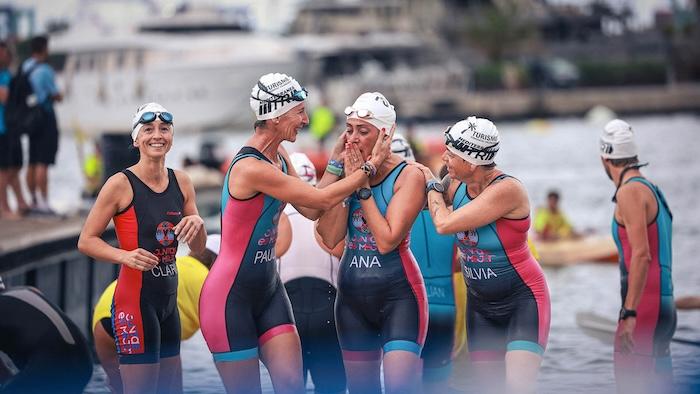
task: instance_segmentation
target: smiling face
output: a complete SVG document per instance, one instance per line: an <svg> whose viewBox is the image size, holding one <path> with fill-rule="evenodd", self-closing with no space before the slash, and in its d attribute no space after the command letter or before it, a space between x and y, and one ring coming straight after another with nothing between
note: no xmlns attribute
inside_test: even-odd
<svg viewBox="0 0 700 394"><path fill-rule="evenodd" d="M473 171L471 169L472 166L466 161L449 150L445 150L442 156L442 160L446 167L451 178L456 179L463 180L467 178Z"/></svg>
<svg viewBox="0 0 700 394"><path fill-rule="evenodd" d="M360 150L363 159L367 161L371 154L380 132L378 128L360 119L354 118L348 118L346 122L346 141L356 145Z"/></svg>
<svg viewBox="0 0 700 394"><path fill-rule="evenodd" d="M173 140L173 128L172 124L164 123L158 117L155 121L148 123L142 125L134 142L134 146L138 148L141 155L148 157L163 157L171 148Z"/></svg>
<svg viewBox="0 0 700 394"><path fill-rule="evenodd" d="M280 134L283 140L293 142L295 141L300 130L307 125L308 125L309 121L305 108L304 102L302 102L294 107L283 115L279 117L279 123L276 123L275 128Z"/></svg>

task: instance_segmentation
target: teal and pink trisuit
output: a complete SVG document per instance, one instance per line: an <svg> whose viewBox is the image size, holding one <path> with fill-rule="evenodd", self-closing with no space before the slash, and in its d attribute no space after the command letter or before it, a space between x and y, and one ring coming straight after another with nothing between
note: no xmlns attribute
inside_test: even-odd
<svg viewBox="0 0 700 394"><path fill-rule="evenodd" d="M619 351L620 344L616 337L614 358L616 373L622 370L632 370L639 373L670 377L673 373L670 352L670 342L676 327L676 311L673 298L672 269L672 215L661 190L643 177L633 177L624 183L639 182L649 188L655 196L658 212L655 218L647 227L647 234L651 259L648 269L646 281L637 310L636 324L633 336L634 348L632 353L624 354ZM621 301L623 306L627 295L629 274L632 255L632 249L626 229L613 216L612 231L619 253L619 265L621 276ZM622 325L618 324L618 333Z"/></svg>
<svg viewBox="0 0 700 394"><path fill-rule="evenodd" d="M530 226L530 215L521 219L502 218L476 229L456 233L458 256L467 287L467 338L471 361L488 361L503 360L506 351L523 350L542 355L546 347L550 325L550 297L545 277L538 263L532 255L527 243L527 237ZM474 200L468 193L466 184L462 183L456 190L453 202L454 211ZM504 174L497 177L493 182L509 177Z"/></svg>
<svg viewBox="0 0 700 394"><path fill-rule="evenodd" d="M220 252L205 281L200 297L199 311L202 333L216 362L246 360L258 357L258 348L277 335L296 331L291 306L284 287L279 277L276 265L275 247L278 221L285 204L261 192L247 199L237 199L230 194L228 180L231 169L241 159L251 157L272 164L261 152L251 147L243 147L234 158L226 176L222 192L221 246ZM283 172L287 173L287 162L279 155Z"/></svg>

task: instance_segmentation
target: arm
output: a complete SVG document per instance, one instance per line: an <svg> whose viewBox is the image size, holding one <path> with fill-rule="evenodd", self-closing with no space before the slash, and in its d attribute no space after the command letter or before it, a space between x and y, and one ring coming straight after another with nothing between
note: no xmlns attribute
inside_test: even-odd
<svg viewBox="0 0 700 394"><path fill-rule="evenodd" d="M288 202L296 206L308 207L323 210L327 210L338 204L364 182L367 177L362 171L356 171L345 178L322 189L318 189L294 176L284 174L268 164L253 158L244 158L233 170L229 180L229 190L233 195L233 189L242 194L252 194L256 192L261 192L279 200Z"/></svg>
<svg viewBox="0 0 700 394"><path fill-rule="evenodd" d="M279 218L277 239L275 245L275 255L278 257L282 257L288 250L291 244L292 238L292 231L291 224L288 217L286 213L282 212Z"/></svg>
<svg viewBox="0 0 700 394"><path fill-rule="evenodd" d="M649 191L644 185L633 183L619 189L617 194L619 214L626 229L632 251L628 279L628 289L623 305L625 309L636 310L639 304L646 282L651 257L647 233L647 225L648 205L645 201L644 193ZM630 317L620 322L622 328L619 333L623 353L631 352L634 346L633 335L636 324L636 318Z"/></svg>
<svg viewBox="0 0 700 394"><path fill-rule="evenodd" d="M430 191L428 195L429 209L438 233L443 234L450 234L469 229L473 229L483 226L507 215L519 206L521 202L521 191L519 186L512 181L501 181L486 189L470 203L461 207L454 212L450 212L447 208L441 194L435 191Z"/></svg>
<svg viewBox="0 0 700 394"><path fill-rule="evenodd" d="M5 105L7 102L9 94L9 90L7 86L0 86L0 104Z"/></svg>
<svg viewBox="0 0 700 394"><path fill-rule="evenodd" d="M114 214L129 204L134 195L125 175L118 172L106 182L99 194L97 199L88 216L79 237L78 248L81 252L97 260L106 261L117 264L123 264L142 271L149 270L159 263L156 256L149 252L140 248L130 251L126 251L112 246L100 238Z"/></svg>
<svg viewBox="0 0 700 394"><path fill-rule="evenodd" d="M337 205L329 210L326 210L316 223L316 230L323 244L328 250L333 249L344 239L347 233L347 227L349 207L342 203Z"/></svg>
<svg viewBox="0 0 700 394"><path fill-rule="evenodd" d="M422 173L413 166L407 166L397 181L397 189L389 204L384 218L373 197L366 200L359 200L369 228L376 241L379 252L385 254L395 249L411 228L419 212L425 204L424 189L424 179Z"/></svg>
<svg viewBox="0 0 700 394"><path fill-rule="evenodd" d="M187 243L190 249L196 253L201 253L205 250L206 238L207 237L202 218L199 216L196 204L196 197L194 187L189 176L183 171L176 170L175 174L184 198L183 217L180 221L174 228L174 232L179 242L183 242Z"/></svg>
<svg viewBox="0 0 700 394"><path fill-rule="evenodd" d="M700 296L683 296L685 297L680 297L676 299L675 304L678 309L700 309Z"/></svg>

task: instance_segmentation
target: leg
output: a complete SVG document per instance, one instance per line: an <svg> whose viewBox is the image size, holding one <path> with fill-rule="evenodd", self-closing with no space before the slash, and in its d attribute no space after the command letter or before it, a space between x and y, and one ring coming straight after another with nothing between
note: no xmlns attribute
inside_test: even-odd
<svg viewBox="0 0 700 394"><path fill-rule="evenodd" d="M96 352L98 359L104 370L107 376L107 383L112 393L117 394L121 394L123 391L118 359L116 352L116 346L113 338L107 333L102 324L98 323L93 330L94 343ZM106 320L110 320L109 324L111 325L111 319L103 319Z"/></svg>
<svg viewBox="0 0 700 394"><path fill-rule="evenodd" d="M455 321L456 309L454 305L429 304L429 319L428 332L425 344L421 354L422 366L423 385L425 393L441 392L445 392L452 368L452 352L455 339Z"/></svg>
<svg viewBox="0 0 700 394"><path fill-rule="evenodd" d="M152 364L120 364L120 372L122 379L123 390L124 394L141 394L146 393L151 394L155 394L157 391L159 371L160 367L159 363Z"/></svg>
<svg viewBox="0 0 700 394"><path fill-rule="evenodd" d="M28 164L26 172L26 184L29 192L30 198L30 202L32 207L36 207L38 202L37 203L36 192L37 188L36 183L36 165L32 164Z"/></svg>
<svg viewBox="0 0 700 394"><path fill-rule="evenodd" d="M166 358L161 358L160 363L160 369L158 377L158 393L167 394L173 393L174 394L182 393L182 369L180 355Z"/></svg>
<svg viewBox="0 0 700 394"><path fill-rule="evenodd" d="M384 365L384 377L385 389L387 394L396 393L415 393L419 391L421 382L420 365L420 360L418 354L409 351L399 350L395 350L390 352L385 353L383 361Z"/></svg>
<svg viewBox="0 0 700 394"><path fill-rule="evenodd" d="M9 217L12 213L9 206L7 198L7 191L9 182L9 175L7 169L0 169L0 218Z"/></svg>
<svg viewBox="0 0 700 394"><path fill-rule="evenodd" d="M256 394L261 393L261 388L259 366L259 361L258 357L248 359L239 361L220 361L215 363L227 393L230 394Z"/></svg>
<svg viewBox="0 0 700 394"><path fill-rule="evenodd" d="M44 164L37 164L35 170L35 179L37 191L39 194L39 200L43 207L48 209L48 166Z"/></svg>
<svg viewBox="0 0 700 394"><path fill-rule="evenodd" d="M301 347L298 335L296 330L276 335L264 343L261 347L261 353L262 359L269 371L273 386L276 393L300 393L304 392L304 381L302 375L302 368Z"/></svg>
<svg viewBox="0 0 700 394"><path fill-rule="evenodd" d="M343 360L346 373L348 390L350 394L381 394L381 388L380 373L381 363L380 352L378 351L356 352L343 352Z"/></svg>
<svg viewBox="0 0 700 394"><path fill-rule="evenodd" d="M536 383L539 372L542 359L541 355L529 351L521 350L507 351L505 358L506 380L507 391L510 393L535 393Z"/></svg>
<svg viewBox="0 0 700 394"><path fill-rule="evenodd" d="M24 192L21 186L19 174L21 168L17 167L10 170L9 185L13 191L17 202L18 214L24 214L30 208L26 201L24 197Z"/></svg>

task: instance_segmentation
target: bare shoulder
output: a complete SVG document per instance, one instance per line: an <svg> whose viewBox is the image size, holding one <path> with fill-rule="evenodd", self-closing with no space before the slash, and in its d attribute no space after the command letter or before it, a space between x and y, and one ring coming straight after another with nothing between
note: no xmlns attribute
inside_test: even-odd
<svg viewBox="0 0 700 394"><path fill-rule="evenodd" d="M178 183L182 187L184 187L192 184L191 178L190 177L188 173L182 170L173 169L173 171L176 177L176 179Z"/></svg>
<svg viewBox="0 0 700 394"><path fill-rule="evenodd" d="M618 190L616 196L618 202L625 206L640 206L644 204L644 202L649 201L654 198L652 191L647 186L640 182L629 182L622 185Z"/></svg>
<svg viewBox="0 0 700 394"><path fill-rule="evenodd" d="M107 205L112 205L119 210L126 208L131 202L133 198L133 190L127 177L123 172L118 172L107 179L107 180L101 189L98 196L98 200L100 200Z"/></svg>

